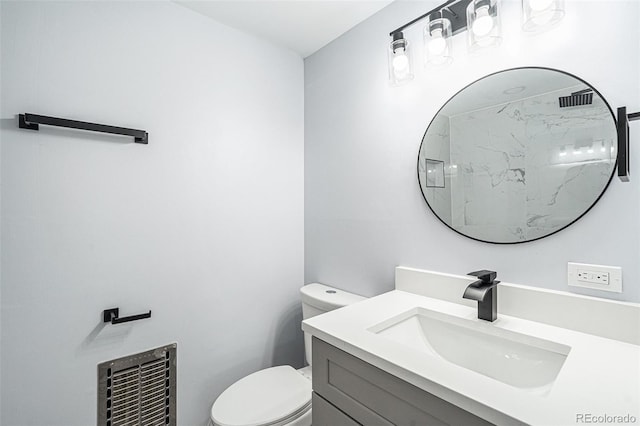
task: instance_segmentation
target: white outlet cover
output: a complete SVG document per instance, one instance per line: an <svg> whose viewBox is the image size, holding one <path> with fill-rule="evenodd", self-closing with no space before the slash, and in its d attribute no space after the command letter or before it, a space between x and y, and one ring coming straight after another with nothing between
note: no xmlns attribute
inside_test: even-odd
<svg viewBox="0 0 640 426"><path fill-rule="evenodd" d="M587 288L618 293L622 293L622 271L621 267L587 264L568 262L568 285L571 286ZM608 274L609 280L608 285L592 282L583 281L578 279L578 270L583 271L591 272L595 274Z"/></svg>

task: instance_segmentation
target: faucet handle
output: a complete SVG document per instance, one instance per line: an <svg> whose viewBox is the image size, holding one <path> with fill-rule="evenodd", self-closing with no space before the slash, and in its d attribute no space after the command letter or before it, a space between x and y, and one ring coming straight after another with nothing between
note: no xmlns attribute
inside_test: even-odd
<svg viewBox="0 0 640 426"><path fill-rule="evenodd" d="M485 270L478 270L480 271L476 271L468 273L467 275L478 277L482 282L482 284L492 284L497 276L497 272L493 271Z"/></svg>

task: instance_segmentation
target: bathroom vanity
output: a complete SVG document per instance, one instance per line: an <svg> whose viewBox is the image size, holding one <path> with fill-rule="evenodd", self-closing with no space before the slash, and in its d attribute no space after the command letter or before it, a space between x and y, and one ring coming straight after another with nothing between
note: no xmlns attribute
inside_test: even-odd
<svg viewBox="0 0 640 426"><path fill-rule="evenodd" d="M498 298L498 319L493 322L478 320L475 303L461 298L471 278L398 267L396 271L396 290L305 321L302 328L313 335L313 425L524 425L577 424L588 415L639 418L640 380L640 305L503 283Z"/></svg>
<svg viewBox="0 0 640 426"><path fill-rule="evenodd" d="M313 425L319 425L445 425L488 426L490 423L458 407L321 340L313 338L313 359L315 360L313 372Z"/></svg>

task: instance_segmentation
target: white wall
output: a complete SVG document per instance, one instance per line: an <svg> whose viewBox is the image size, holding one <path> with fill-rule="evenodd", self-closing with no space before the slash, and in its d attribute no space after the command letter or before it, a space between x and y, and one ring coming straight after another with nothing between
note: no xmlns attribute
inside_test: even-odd
<svg viewBox="0 0 640 426"><path fill-rule="evenodd" d="M624 293L620 295L574 290L578 292L640 302L640 174L636 173L630 183L622 183L616 178L596 206L578 222L559 233L539 241L517 245L494 245L473 241L451 231L430 212L421 196L416 175L416 161L421 140L428 124L440 107L462 87L491 72L519 66L544 66L564 70L583 78L600 91L614 109L625 104L631 112L640 110L640 34L637 24L640 13L638 1L567 1L565 18L559 26L543 34L531 35L520 31L520 0L504 3L503 14L504 41L499 48L473 56L466 53L464 34L454 37L455 62L443 70L417 70L415 80L406 86L394 88L388 86L386 49L391 31L442 2L396 2L305 60L305 280L323 282L366 295L381 293L393 288L393 266L402 265L458 274L485 268L498 271L501 280L566 291L566 269L568 261L622 266ZM640 125L632 125L632 171L640 170L640 149L633 149L640 140ZM422 44L422 23L405 32L416 51Z"/></svg>
<svg viewBox="0 0 640 426"><path fill-rule="evenodd" d="M180 425L205 425L213 399L233 381L257 369L281 363L302 364L301 316L298 289L303 282L303 61L295 54L236 31L170 2L1 2L2 66L1 153L2 307L2 425L90 425L96 420L96 366L99 362L178 341L178 414ZM42 126L40 132L17 129L14 116L22 111L145 129L151 134L149 146L138 145L125 138ZM116 326L101 324L101 310L119 305L122 316L153 309L152 319Z"/></svg>

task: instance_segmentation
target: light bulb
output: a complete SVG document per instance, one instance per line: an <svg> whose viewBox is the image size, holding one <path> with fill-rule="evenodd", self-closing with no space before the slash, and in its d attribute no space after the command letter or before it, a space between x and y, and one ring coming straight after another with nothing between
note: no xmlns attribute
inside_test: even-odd
<svg viewBox="0 0 640 426"><path fill-rule="evenodd" d="M392 64L395 71L398 72L404 71L409 65L409 60L405 53L404 48L397 48L394 53L394 57L392 61Z"/></svg>
<svg viewBox="0 0 640 426"><path fill-rule="evenodd" d="M477 36L482 37L488 35L492 31L494 24L493 18L489 15L489 5L480 7L476 11L476 17L473 23L472 28L473 33Z"/></svg>
<svg viewBox="0 0 640 426"><path fill-rule="evenodd" d="M534 11L541 11L546 9L555 1L553 0L529 0L529 7Z"/></svg>
<svg viewBox="0 0 640 426"><path fill-rule="evenodd" d="M432 38L428 43L428 49L431 54L436 55L440 55L446 50L447 44L445 40L442 35L442 29L435 29L431 34Z"/></svg>

